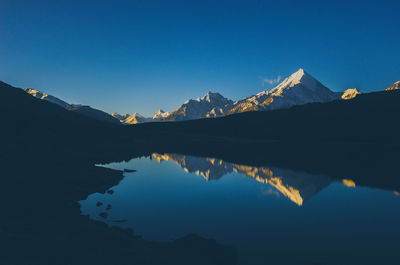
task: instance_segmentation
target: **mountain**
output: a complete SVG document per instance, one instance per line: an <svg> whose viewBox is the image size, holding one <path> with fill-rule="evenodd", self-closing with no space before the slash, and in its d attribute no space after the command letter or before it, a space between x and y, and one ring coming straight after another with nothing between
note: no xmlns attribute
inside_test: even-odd
<svg viewBox="0 0 400 265"><path fill-rule="evenodd" d="M384 90L386 91L395 90L399 89L400 81L398 81L396 82Z"/></svg>
<svg viewBox="0 0 400 265"><path fill-rule="evenodd" d="M251 111L262 111L278 109L289 108L293 106L316 102L326 102L338 99L337 94L333 92L311 76L302 69L299 70L286 79L276 87L268 91L264 91L253 96L238 101L233 104L232 108L225 112L224 115L228 115L236 113Z"/></svg>
<svg viewBox="0 0 400 265"><path fill-rule="evenodd" d="M126 124L134 124L148 122L152 121L152 119L151 118L147 118L143 116L138 113L134 113L134 114L127 115L127 116L122 122Z"/></svg>
<svg viewBox="0 0 400 265"><path fill-rule="evenodd" d="M198 98L195 100L192 99L188 100L176 110L168 113L169 114L163 113L156 113L155 116L159 118L162 117L161 120L168 121L176 121L189 120L203 118L207 117L207 114L211 112L212 110L217 109L223 108L225 106L230 105L234 102L226 98L221 95L222 94L209 92L201 98Z"/></svg>
<svg viewBox="0 0 400 265"><path fill-rule="evenodd" d="M361 92L355 88L351 89L348 89L343 92L341 96L342 99L347 100L355 98L357 95L361 94Z"/></svg>
<svg viewBox="0 0 400 265"><path fill-rule="evenodd" d="M171 113L167 112L166 112L161 109L159 110L153 115L152 119L155 120L161 120L167 117L169 117L167 116Z"/></svg>
<svg viewBox="0 0 400 265"><path fill-rule="evenodd" d="M299 70L286 79L276 87L268 91L264 91L257 94L235 102L222 96L221 94L209 92L202 98L192 99L188 100L177 109L171 112L165 112L161 110L157 111L153 116L153 121L178 121L225 116L237 113L252 111L265 111L279 109L289 108L293 106L316 102L328 102L340 98L341 94L333 92L303 70Z"/></svg>
<svg viewBox="0 0 400 265"><path fill-rule="evenodd" d="M24 91L29 94L38 99L47 101L57 105L69 111L75 112L97 120L110 122L113 123L118 123L117 119L103 111L92 108L89 106L74 104L70 104L56 97L49 95L38 90L29 88L25 88Z"/></svg>
<svg viewBox="0 0 400 265"><path fill-rule="evenodd" d="M140 123L148 122L152 121L152 118L147 118L143 116L138 113L130 114L126 114L122 115L114 112L110 115L117 119L123 124L127 124L130 125Z"/></svg>

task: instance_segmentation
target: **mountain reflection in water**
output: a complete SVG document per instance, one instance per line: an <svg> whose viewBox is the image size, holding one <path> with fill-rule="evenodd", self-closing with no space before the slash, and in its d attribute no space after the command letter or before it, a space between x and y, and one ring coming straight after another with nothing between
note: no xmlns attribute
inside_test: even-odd
<svg viewBox="0 0 400 265"><path fill-rule="evenodd" d="M155 153L151 156L160 163L163 161L173 161L189 173L195 173L202 176L207 180L216 180L232 172L236 172L254 179L262 183L270 185L278 190L282 194L287 197L293 202L299 206L303 205L304 201L308 200L321 190L330 184L333 180L327 176L319 175L314 175L302 172L296 172L288 169L284 169L261 167L256 167L229 163L219 159L211 158L206 158L196 157L178 154L159 154ZM352 182L351 180L346 180L345 184Z"/></svg>

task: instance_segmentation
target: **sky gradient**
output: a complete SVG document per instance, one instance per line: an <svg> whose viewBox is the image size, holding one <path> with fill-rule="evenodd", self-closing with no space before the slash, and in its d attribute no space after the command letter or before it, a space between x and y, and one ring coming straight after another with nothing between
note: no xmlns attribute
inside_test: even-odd
<svg viewBox="0 0 400 265"><path fill-rule="evenodd" d="M381 90L400 79L400 1L180 1L43 1L0 0L0 80L15 86L35 88L58 97L71 103L82 103L110 112L130 113L137 112L149 116L160 108L170 111L182 104L186 99L201 97L208 91L218 92L234 100L248 96L273 87L279 76L286 77L301 67L331 89L337 91L355 87L364 92Z"/></svg>

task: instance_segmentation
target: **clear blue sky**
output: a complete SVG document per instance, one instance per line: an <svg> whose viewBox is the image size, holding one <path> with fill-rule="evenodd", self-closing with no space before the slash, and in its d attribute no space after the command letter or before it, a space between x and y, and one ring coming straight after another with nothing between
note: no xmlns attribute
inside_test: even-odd
<svg viewBox="0 0 400 265"><path fill-rule="evenodd" d="M365 91L381 90L400 79L400 1L253 1L249 0L241 1L155 1L149 0L131 1L15 0L0 0L0 79L15 86L36 88L72 103L82 103L111 112L138 112L151 116L157 109L172 110L189 98L197 98L209 91L218 92L229 98L237 99L274 87L267 83L262 84L261 78L276 79L279 75L286 77L301 67L335 92L353 86Z"/></svg>

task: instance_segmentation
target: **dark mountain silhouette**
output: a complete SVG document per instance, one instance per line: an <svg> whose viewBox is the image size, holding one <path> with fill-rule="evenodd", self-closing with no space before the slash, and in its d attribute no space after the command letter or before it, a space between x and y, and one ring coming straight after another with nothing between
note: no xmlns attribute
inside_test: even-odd
<svg viewBox="0 0 400 265"><path fill-rule="evenodd" d="M70 111L76 112L89 117L97 120L111 122L116 124L120 122L117 119L105 112L97 109L95 109L89 106L77 104L70 104L58 98L51 95L46 94L38 90L29 88L25 88L24 91L36 98L50 102L62 107Z"/></svg>
<svg viewBox="0 0 400 265"><path fill-rule="evenodd" d="M123 127L118 123L114 124L94 119L80 113L73 111L69 111L64 108L50 102L33 97L22 90L11 86L1 82L0 87L4 99L0 107L2 115L2 123L7 129L1 131L2 136L0 139L5 145L14 144L31 146L33 145L52 146L52 148L66 148L70 149L87 147L97 145L101 143L105 145L111 141L109 137L118 132L118 127ZM8 139L14 139L10 142Z"/></svg>
<svg viewBox="0 0 400 265"><path fill-rule="evenodd" d="M119 120L104 112L100 110L92 108L93 107L82 105L70 105L67 109L67 110L76 112L78 113L97 120L110 122L116 124L120 124Z"/></svg>

